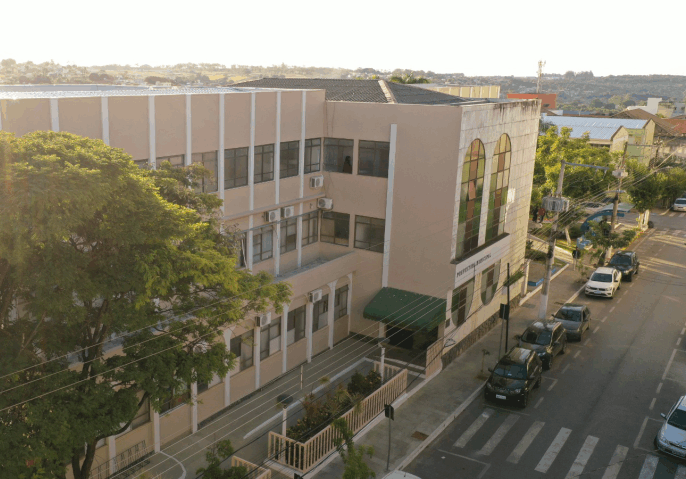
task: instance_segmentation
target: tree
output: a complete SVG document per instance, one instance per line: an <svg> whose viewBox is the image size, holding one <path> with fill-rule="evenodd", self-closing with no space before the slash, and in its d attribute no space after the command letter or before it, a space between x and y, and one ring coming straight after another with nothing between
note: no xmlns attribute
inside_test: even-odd
<svg viewBox="0 0 686 479"><path fill-rule="evenodd" d="M669 203L670 205L673 204L674 200L682 195L686 192L686 170L679 167L674 167L665 172L662 177L662 184L663 188L662 193L662 199Z"/></svg>
<svg viewBox="0 0 686 479"><path fill-rule="evenodd" d="M610 232L610 224L605 220L598 222L594 221L590 221L590 232L584 236L589 240L596 251L593 255L597 260L601 260L602 257L606 255L606 252L619 248L625 248L631 243L636 236L637 232L633 229L625 230L620 233L616 231Z"/></svg>
<svg viewBox="0 0 686 479"><path fill-rule="evenodd" d="M594 99L590 102L590 106L593 108L602 108L603 106L603 101L597 98L595 99Z"/></svg>
<svg viewBox="0 0 686 479"><path fill-rule="evenodd" d="M221 463L235 453L230 440L224 440L219 442L208 451L206 453L206 460L209 466L197 469L196 475L201 475L205 479L243 479L249 476L250 472L246 466L233 466L226 469L221 469Z"/></svg>
<svg viewBox="0 0 686 479"><path fill-rule="evenodd" d="M612 110L616 109L616 105L613 103L607 103L603 105L603 108L606 109Z"/></svg>
<svg viewBox="0 0 686 479"><path fill-rule="evenodd" d="M563 76L565 80L573 80L575 77L575 73L572 71L566 71Z"/></svg>
<svg viewBox="0 0 686 479"><path fill-rule="evenodd" d="M1 65L3 70L13 70L15 66L17 63L14 59L8 58L9 59L4 59L0 61L0 67Z"/></svg>
<svg viewBox="0 0 686 479"><path fill-rule="evenodd" d="M345 467L342 479L365 479L374 478L377 476L370 467L365 462L365 456L373 457L374 451L373 446L355 446L353 439L353 434L344 418L338 418L332 422L332 426L337 433L337 438L333 441L341 457Z"/></svg>
<svg viewBox="0 0 686 479"><path fill-rule="evenodd" d="M206 383L232 369L234 360L221 339L221 331L253 311L263 311L273 306L278 312L291 293L287 284L274 284L270 275L236 269L237 244L231 235L220 234L215 212L222 201L212 195L196 193L194 187L208 171L198 165L178 170L166 164L156 171L139 170L122 150L106 146L103 142L66 133L34 132L19 138L0 131L0 209L0 349L0 391L0 452L6 477L33 477L41 471L47 477L65 478L68 463L75 479L88 479L98 441L126 430L141 407L149 403L156 412L177 391L184 393L192 382ZM112 337L122 337L122 349L107 348Z"/></svg>
<svg viewBox="0 0 686 479"><path fill-rule="evenodd" d="M419 84L430 83L429 80L423 77L414 77L412 73L406 73L401 76L397 75L390 76L390 81L392 82L404 84Z"/></svg>
<svg viewBox="0 0 686 479"><path fill-rule="evenodd" d="M642 228L647 222L650 209L654 208L656 204L662 196L664 191L664 174L652 172L649 167L640 163L636 160L630 159L626 164L629 175L632 180L631 184L627 188L627 192L636 209L640 212L640 224Z"/></svg>

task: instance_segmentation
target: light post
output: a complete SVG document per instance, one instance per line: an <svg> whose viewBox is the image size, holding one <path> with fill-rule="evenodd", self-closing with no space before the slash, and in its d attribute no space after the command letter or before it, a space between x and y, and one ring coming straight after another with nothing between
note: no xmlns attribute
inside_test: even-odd
<svg viewBox="0 0 686 479"><path fill-rule="evenodd" d="M385 377L385 344L389 342L389 338L383 338L378 341L378 344L381 350L380 355L380 373L382 384L384 383Z"/></svg>

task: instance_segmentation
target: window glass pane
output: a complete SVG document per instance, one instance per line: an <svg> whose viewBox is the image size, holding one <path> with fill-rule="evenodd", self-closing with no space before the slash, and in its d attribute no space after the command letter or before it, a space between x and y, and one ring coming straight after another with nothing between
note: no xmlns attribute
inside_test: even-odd
<svg viewBox="0 0 686 479"><path fill-rule="evenodd" d="M349 243L349 215L347 214L331 212L324 212L322 216L321 235L321 241L324 242L338 244L347 246Z"/></svg>

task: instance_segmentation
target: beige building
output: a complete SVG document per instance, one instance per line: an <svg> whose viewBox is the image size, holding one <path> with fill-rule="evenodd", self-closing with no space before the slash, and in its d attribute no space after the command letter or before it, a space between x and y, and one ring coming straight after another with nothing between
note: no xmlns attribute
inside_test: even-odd
<svg viewBox="0 0 686 479"><path fill-rule="evenodd" d="M426 85L418 85L439 92L466 98L482 98L497 99L500 95L500 85L437 85L430 84Z"/></svg>
<svg viewBox="0 0 686 479"><path fill-rule="evenodd" d="M440 93L376 81L315 81L302 91L286 80L261 80L252 88L191 90L0 92L0 129L20 135L36 130L65 131L98 139L127 151L140 166L154 168L166 159L176 166L200 161L216 175L202 187L223 199L223 223L243 231L243 266L253 271L265 271L292 285L293 297L282 313L246 318L236 329L223 332L226 345L237 355L239 366L225 377L204 385L192 384L189 393L199 400L191 405L172 397L160 415L149 408L142 410L131 431L104 441L96 463L144 441L158 452L163 444L196 431L199 423L353 334L386 338L398 346L433 347L447 362L496 323L507 262L514 273L523 265L528 214L540 110L539 100L469 102ZM520 291L521 279L512 291L513 298Z"/></svg>

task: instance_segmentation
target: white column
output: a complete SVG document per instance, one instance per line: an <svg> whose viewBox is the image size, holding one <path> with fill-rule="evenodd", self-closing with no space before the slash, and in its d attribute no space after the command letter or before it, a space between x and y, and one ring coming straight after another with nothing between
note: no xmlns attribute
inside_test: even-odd
<svg viewBox="0 0 686 479"><path fill-rule="evenodd" d="M334 282L327 283L330 291L328 299L328 312L327 316L328 330L328 343L329 349L333 349L334 343L334 307L335 295L337 280L332 281Z"/></svg>
<svg viewBox="0 0 686 479"><path fill-rule="evenodd" d="M58 98L51 98L50 101L51 126L51 130L55 132L60 132L59 121L59 115Z"/></svg>
<svg viewBox="0 0 686 479"><path fill-rule="evenodd" d="M108 145L110 144L109 118L108 101L108 96L101 96L101 113L102 135L102 139L105 144Z"/></svg>
<svg viewBox="0 0 686 479"><path fill-rule="evenodd" d="M306 352L307 362L310 363L312 356L312 337L313 315L313 302L308 302L306 306L306 331L307 347Z"/></svg>
<svg viewBox="0 0 686 479"><path fill-rule="evenodd" d="M253 230L254 220L253 215L249 215L249 228L246 237L246 248L247 254L246 262L246 266L248 270L252 270L253 264Z"/></svg>
<svg viewBox="0 0 686 479"><path fill-rule="evenodd" d="M385 338L386 333L385 324L382 322L379 323L378 337L381 338Z"/></svg>
<svg viewBox="0 0 686 479"><path fill-rule="evenodd" d="M251 92L251 97L250 131L249 157L248 168L249 201L249 209L251 212L254 208L254 160L255 138L255 102L256 96L255 92Z"/></svg>
<svg viewBox="0 0 686 479"><path fill-rule="evenodd" d="M156 135L155 112L155 99L154 95L149 94L148 97L148 104L149 126L149 164L151 169L156 169Z"/></svg>
<svg viewBox="0 0 686 479"><path fill-rule="evenodd" d="M307 91L303 89L302 93L301 108L301 133L299 149L299 175L300 179L299 198L303 199L304 193L304 146L306 135L306 97Z"/></svg>
<svg viewBox="0 0 686 479"><path fill-rule="evenodd" d="M275 204L280 204L280 133L281 111L281 91L278 90L276 100L276 125L275 140L274 163L275 192Z"/></svg>
<svg viewBox="0 0 686 479"><path fill-rule="evenodd" d="M348 279L348 293L347 302L348 324L348 333L351 329L352 317L352 303L353 273L350 273L347 275Z"/></svg>
<svg viewBox="0 0 686 479"><path fill-rule="evenodd" d="M225 195L224 181L225 173L225 161L224 154L225 146L224 148L225 141L224 137L225 133L225 93L219 93L219 131L218 154L218 168L217 177L219 198L222 200L221 209L223 214L225 211L225 207L224 203Z"/></svg>
<svg viewBox="0 0 686 479"><path fill-rule="evenodd" d="M109 436L106 440L108 447L108 457L110 461L110 474L117 471L117 464L115 459L117 454L116 449L116 445L115 436Z"/></svg>
<svg viewBox="0 0 686 479"><path fill-rule="evenodd" d="M297 255L297 267L300 268L302 263L302 238L303 236L302 231L302 227L303 203L301 202L299 206L299 214L297 218L297 235L296 239Z"/></svg>
<svg viewBox="0 0 686 479"><path fill-rule="evenodd" d="M197 382L193 382L191 385L191 426L192 434L197 433L198 425L198 419L197 396Z"/></svg>
<svg viewBox="0 0 686 479"><path fill-rule="evenodd" d="M383 254L382 287L388 287L388 282L390 259L390 249L391 229L394 185L394 175L396 148L397 124L391 124L390 135L389 158L388 176L386 204L384 241Z"/></svg>
<svg viewBox="0 0 686 479"><path fill-rule="evenodd" d="M158 411L153 411L153 422L154 444L154 449L155 453L159 453L161 449L160 426L160 417Z"/></svg>
<svg viewBox="0 0 686 479"><path fill-rule="evenodd" d="M451 328L452 328L452 315L451 311L452 307L452 288L447 291L446 297L447 301L446 304L445 321L451 320L450 321L450 326L444 330L444 338L446 335L446 331Z"/></svg>
<svg viewBox="0 0 686 479"><path fill-rule="evenodd" d="M231 370L229 370L226 375L224 379L224 407L228 407L230 404L230 382ZM223 331L223 336L226 348L230 350L230 343L232 332L230 328L228 328Z"/></svg>
<svg viewBox="0 0 686 479"><path fill-rule="evenodd" d="M191 99L191 95L186 93L185 98L185 116L186 138L186 144L185 165L187 166L191 164L192 154L192 120Z"/></svg>
<svg viewBox="0 0 686 479"><path fill-rule="evenodd" d="M273 242L274 272L274 275L278 277L280 274L280 245L281 233L280 222L277 222L274 226L274 232L273 236L275 239Z"/></svg>
<svg viewBox="0 0 686 479"><path fill-rule="evenodd" d="M287 321L289 309L289 305L284 305L283 308L281 327L281 340L282 362L282 374L285 374L287 371Z"/></svg>
<svg viewBox="0 0 686 479"><path fill-rule="evenodd" d="M261 340L260 327L255 327L253 331L254 339L253 362L255 366L255 390L259 389L260 385L260 364L261 360L260 355L260 346Z"/></svg>

